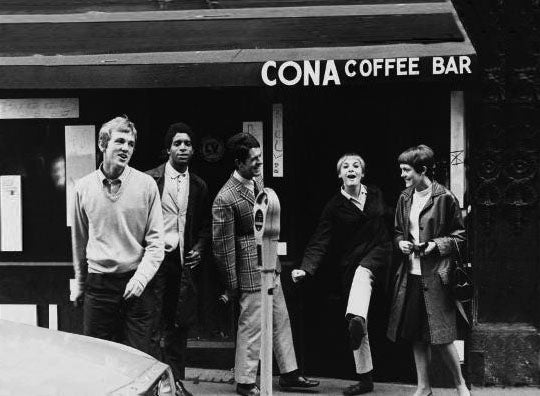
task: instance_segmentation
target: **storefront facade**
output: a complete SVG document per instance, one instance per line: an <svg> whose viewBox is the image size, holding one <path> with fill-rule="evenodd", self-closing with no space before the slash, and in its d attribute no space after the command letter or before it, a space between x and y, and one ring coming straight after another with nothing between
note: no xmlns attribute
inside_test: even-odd
<svg viewBox="0 0 540 396"><path fill-rule="evenodd" d="M420 142L434 147L438 158L437 179L454 190L468 216L468 226L472 241L469 248L478 287L478 297L472 309L476 322L465 352L469 379L479 384L499 381L488 366L499 361L481 341L487 337L508 340L485 322L512 317L486 307L494 297L495 278L478 276L476 259L485 264L494 240L485 241L479 231L505 227L492 210L503 207L493 194L492 173L485 176L470 153L483 151L476 130L479 118L470 115L478 109L478 65L476 53L451 3L442 1L413 2L399 7L391 1L342 2L338 5L318 1L283 4L266 4L269 8L247 1L215 1L212 9L197 2L134 2L133 7L102 2L82 2L80 7L52 1L49 7L3 10L0 67L0 175L22 175L22 251L0 251L2 278L1 304L37 304L38 325L55 325L62 330L80 332L80 312L69 304L69 280L72 276L69 230L66 225L66 193L73 142L68 144L67 131L85 130L86 136L94 134L102 123L119 114L127 114L140 131L132 165L139 170L151 169L162 161L162 136L168 124L178 121L188 122L201 136L200 150L191 168L208 182L212 197L229 176L232 168L224 154L224 141L234 133L246 129L262 139L265 183L276 190L282 203L282 250L285 276L297 265L323 205L336 189L335 162L342 152L359 151L367 162L367 182L380 186L387 200L390 224L392 211L402 186L395 157L404 149ZM340 326L320 325L321 318L333 318L338 323L333 291L323 274L311 284L301 289L284 280L300 360L306 372L327 376L348 377L350 369L345 345L337 344L315 354L321 338L344 339ZM203 316L194 335L213 343L192 342L194 364L230 365L234 329L231 311L216 319L220 286L210 262L200 275ZM391 345L384 338L385 293L382 289L376 307L381 313L373 324L375 359L379 381L411 381L415 378L407 351ZM535 323L525 309L514 314L526 337L521 347L534 355ZM513 216L535 208L536 203L523 197L523 206L510 193L504 196ZM515 181L520 189L536 178L536 172L523 177L518 168ZM205 361L203 348L221 356L219 363ZM516 253L528 272L532 257ZM533 369L524 383L539 383ZM383 363L393 353L398 367ZM512 383L513 379L500 379L500 383ZM321 354L333 357L322 361ZM535 290L531 280L527 290Z"/></svg>

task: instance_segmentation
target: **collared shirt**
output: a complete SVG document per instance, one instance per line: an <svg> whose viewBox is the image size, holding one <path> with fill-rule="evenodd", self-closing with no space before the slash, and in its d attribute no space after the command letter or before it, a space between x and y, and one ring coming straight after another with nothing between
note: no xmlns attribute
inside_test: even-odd
<svg viewBox="0 0 540 396"><path fill-rule="evenodd" d="M121 188L129 176L131 172L131 168L126 165L124 169L118 178L114 179L110 179L106 177L103 171L103 163L101 163L98 169L98 173L97 174L101 181L102 186L105 193L110 199L115 200L118 198Z"/></svg>
<svg viewBox="0 0 540 396"><path fill-rule="evenodd" d="M247 179L240 175L238 171L236 169L233 173L233 177L239 181L251 192L255 195L255 183L253 179Z"/></svg>
<svg viewBox="0 0 540 396"><path fill-rule="evenodd" d="M360 193L358 198L354 197L346 192L343 187L341 189L341 193L344 197L350 201L363 212L367 196L367 188L362 184L361 183Z"/></svg>
<svg viewBox="0 0 540 396"><path fill-rule="evenodd" d="M164 221L164 229L165 251L170 252L179 247L181 259L181 263L183 263L184 249L184 238L186 219L189 190L189 172L179 173L168 161L165 166L164 183L162 198L162 206Z"/></svg>

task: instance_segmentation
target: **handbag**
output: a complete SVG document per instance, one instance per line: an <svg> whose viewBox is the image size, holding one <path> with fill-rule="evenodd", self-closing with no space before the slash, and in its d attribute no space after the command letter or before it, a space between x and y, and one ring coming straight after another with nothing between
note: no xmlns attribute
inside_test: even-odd
<svg viewBox="0 0 540 396"><path fill-rule="evenodd" d="M455 248L454 260L453 289L453 295L455 300L461 303L467 303L473 300L474 290L472 279L468 272L468 269L463 261L457 241L453 238L452 238Z"/></svg>

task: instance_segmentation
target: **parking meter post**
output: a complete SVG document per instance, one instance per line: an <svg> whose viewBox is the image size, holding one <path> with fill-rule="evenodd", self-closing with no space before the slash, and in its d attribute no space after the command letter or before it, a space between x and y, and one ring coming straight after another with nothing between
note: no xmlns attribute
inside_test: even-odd
<svg viewBox="0 0 540 396"><path fill-rule="evenodd" d="M279 238L280 204L276 194L272 189L266 188L256 197L254 208L255 223L254 221L255 235L261 268L261 306L262 310L261 315L261 395L268 396L272 395L272 350L273 314L272 310L273 302L273 295L277 256L277 246Z"/></svg>

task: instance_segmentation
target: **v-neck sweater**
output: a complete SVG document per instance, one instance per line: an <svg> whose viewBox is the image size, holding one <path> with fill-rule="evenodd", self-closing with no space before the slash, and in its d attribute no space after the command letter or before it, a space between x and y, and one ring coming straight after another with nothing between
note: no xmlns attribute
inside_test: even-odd
<svg viewBox="0 0 540 396"><path fill-rule="evenodd" d="M123 171L129 171L118 192L113 196L106 192L98 170L80 179L75 186L75 191L72 228L73 258L76 281L80 284L84 284L87 272L94 273L123 273L135 270L134 276L144 287L153 278L164 257L163 228L163 218L158 188L152 177L132 168Z"/></svg>

